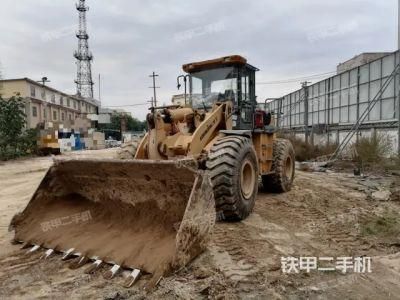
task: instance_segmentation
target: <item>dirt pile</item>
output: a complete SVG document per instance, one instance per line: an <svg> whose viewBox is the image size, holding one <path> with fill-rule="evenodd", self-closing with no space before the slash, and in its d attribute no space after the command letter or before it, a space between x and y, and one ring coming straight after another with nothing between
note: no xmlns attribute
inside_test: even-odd
<svg viewBox="0 0 400 300"><path fill-rule="evenodd" d="M128 143L122 145L120 149L118 150L117 157L120 159L133 159L136 153L136 151L140 141L139 138Z"/></svg>

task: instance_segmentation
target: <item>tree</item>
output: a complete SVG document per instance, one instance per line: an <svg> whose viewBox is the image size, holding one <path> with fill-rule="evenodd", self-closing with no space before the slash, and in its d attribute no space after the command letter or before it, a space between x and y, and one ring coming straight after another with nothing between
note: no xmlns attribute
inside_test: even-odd
<svg viewBox="0 0 400 300"><path fill-rule="evenodd" d="M130 131L142 131L146 129L147 123L146 121L141 121L136 118L135 118L131 116L127 116L127 130Z"/></svg>
<svg viewBox="0 0 400 300"><path fill-rule="evenodd" d="M129 131L142 131L146 129L147 123L146 121L141 121L129 115L113 114L111 117L111 123L107 124L103 124L99 125L99 129L106 131L104 132L110 131L110 132L114 131L114 134L109 134L112 136L117 139L120 139L121 121L122 117L126 118L126 130Z"/></svg>
<svg viewBox="0 0 400 300"><path fill-rule="evenodd" d="M35 144L36 137L33 132L28 132L25 130L26 120L26 116L23 110L25 106L23 99L18 96L14 96L7 100L4 100L0 95L0 160L14 158L20 155L26 154L30 145Z"/></svg>

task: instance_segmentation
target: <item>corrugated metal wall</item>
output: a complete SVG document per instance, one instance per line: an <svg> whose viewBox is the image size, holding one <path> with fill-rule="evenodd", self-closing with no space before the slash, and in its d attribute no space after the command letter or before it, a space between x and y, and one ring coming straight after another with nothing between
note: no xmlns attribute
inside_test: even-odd
<svg viewBox="0 0 400 300"><path fill-rule="evenodd" d="M308 86L308 91L303 88L271 102L267 104L267 110L275 112L278 117L279 126L285 129L298 129L319 125L328 125L331 127L339 127L353 124L364 111L377 94L380 89L400 61L399 50L382 58ZM364 124L370 124L395 122L397 118L397 103L396 98L399 88L398 84L399 80L397 75L384 92L382 97L375 105L364 122ZM393 127L398 126L393 123Z"/></svg>

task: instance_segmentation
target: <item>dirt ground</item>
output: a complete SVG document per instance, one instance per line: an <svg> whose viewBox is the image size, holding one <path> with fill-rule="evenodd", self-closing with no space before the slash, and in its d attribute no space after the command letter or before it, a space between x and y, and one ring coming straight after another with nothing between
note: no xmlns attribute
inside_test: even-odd
<svg viewBox="0 0 400 300"><path fill-rule="evenodd" d="M110 266L105 267L92 275L85 275L82 269L70 270L58 254L45 261L38 259L38 255L25 255L26 250L20 250L20 246L10 244L13 235L6 230L13 215L24 208L51 163L51 158L33 158L0 164L0 299L56 299L60 298L115 299L256 299L400 299L400 230L399 226L400 203L398 195L399 177L370 176L363 178L344 173L326 172L306 172L298 171L292 191L285 194L266 194L260 190L253 214L241 223L217 223L208 249L184 269L161 281L154 291L146 293L142 290L144 278L129 289L122 287L123 275L107 281L101 276ZM362 273L312 270L308 273L304 271L288 274L281 271L281 257L371 257L371 273ZM100 151L87 151L72 155L86 155L90 157L115 157L116 149Z"/></svg>

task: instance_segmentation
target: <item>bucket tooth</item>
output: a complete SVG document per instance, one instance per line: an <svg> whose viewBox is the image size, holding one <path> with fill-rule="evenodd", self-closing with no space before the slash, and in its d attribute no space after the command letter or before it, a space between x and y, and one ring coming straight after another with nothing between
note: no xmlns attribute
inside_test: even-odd
<svg viewBox="0 0 400 300"><path fill-rule="evenodd" d="M112 268L103 275L104 278L110 280L108 279L112 279L117 274L121 267L120 265L115 264Z"/></svg>
<svg viewBox="0 0 400 300"><path fill-rule="evenodd" d="M77 259L70 263L69 268L72 269L76 269L86 264L90 259L86 256L80 255Z"/></svg>
<svg viewBox="0 0 400 300"><path fill-rule="evenodd" d="M103 263L103 261L99 259L96 259L93 263L93 264L88 267L84 272L86 274L93 274Z"/></svg>
<svg viewBox="0 0 400 300"><path fill-rule="evenodd" d="M28 254L33 253L40 249L40 246L39 245L35 245L33 246L32 247L32 248L26 252Z"/></svg>
<svg viewBox="0 0 400 300"><path fill-rule="evenodd" d="M31 245L32 244L28 242L24 242L20 248L21 249L26 249L30 247Z"/></svg>
<svg viewBox="0 0 400 300"><path fill-rule="evenodd" d="M18 240L14 238L14 239L11 240L11 244L14 245L22 244L20 243L22 242Z"/></svg>
<svg viewBox="0 0 400 300"><path fill-rule="evenodd" d="M64 254L62 258L62 260L66 260L70 258L72 256L75 249L73 248L71 248L67 250Z"/></svg>
<svg viewBox="0 0 400 300"><path fill-rule="evenodd" d="M54 249L48 249L48 251L47 249L43 255L42 253L42 257L41 255L40 259L46 259L52 255L55 251Z"/></svg>
<svg viewBox="0 0 400 300"><path fill-rule="evenodd" d="M140 274L141 273L139 269L134 269L129 275L126 279L123 285L124 287L129 288L133 286L139 278Z"/></svg>

